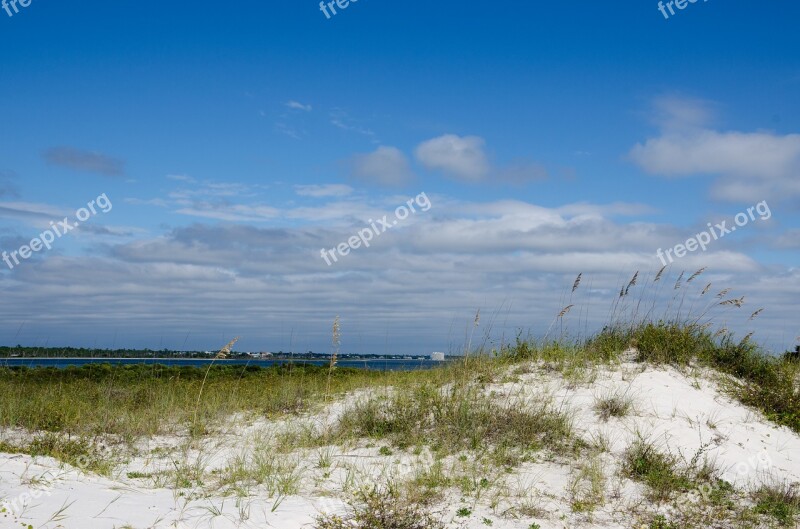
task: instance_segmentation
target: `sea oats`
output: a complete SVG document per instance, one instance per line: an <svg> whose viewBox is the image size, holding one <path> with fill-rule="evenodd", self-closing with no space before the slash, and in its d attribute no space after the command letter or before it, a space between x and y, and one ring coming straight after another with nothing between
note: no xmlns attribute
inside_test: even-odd
<svg viewBox="0 0 800 529"><path fill-rule="evenodd" d="M638 279L639 271L636 271L634 275L630 281L625 289L625 295L627 295L631 287L636 285L637 279Z"/></svg>
<svg viewBox="0 0 800 529"><path fill-rule="evenodd" d="M572 288L572 292L573 294L580 284L582 276L582 273L579 273L574 282Z"/></svg>
<svg viewBox="0 0 800 529"><path fill-rule="evenodd" d="M232 340L226 345L215 355L214 359L223 359L227 358L231 351L233 347L238 341L240 337L237 337Z"/></svg>
<svg viewBox="0 0 800 529"><path fill-rule="evenodd" d="M707 267L702 267L690 276L688 280L687 279L687 284L690 283L697 277L706 271Z"/></svg>
<svg viewBox="0 0 800 529"><path fill-rule="evenodd" d="M743 305L744 301L744 296L740 297L742 298L726 300L719 303L719 305L727 306L731 305L735 305L738 309L739 308Z"/></svg>

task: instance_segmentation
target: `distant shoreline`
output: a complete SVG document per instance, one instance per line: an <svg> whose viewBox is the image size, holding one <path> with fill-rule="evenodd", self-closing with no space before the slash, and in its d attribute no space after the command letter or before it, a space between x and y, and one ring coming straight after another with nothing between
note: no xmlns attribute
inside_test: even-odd
<svg viewBox="0 0 800 529"><path fill-rule="evenodd" d="M266 368L275 366L305 364L320 366L327 366L331 360L324 358L310 358L306 357L284 358L242 358L222 359L202 358L149 357L4 357L0 361L0 367L11 368L19 367L32 368L63 368L108 364L116 366L135 365L163 365L169 367L204 367L213 364L221 366L254 366ZM407 371L432 368L446 364L447 360L443 361L426 358L340 358L336 361L339 367L384 371Z"/></svg>

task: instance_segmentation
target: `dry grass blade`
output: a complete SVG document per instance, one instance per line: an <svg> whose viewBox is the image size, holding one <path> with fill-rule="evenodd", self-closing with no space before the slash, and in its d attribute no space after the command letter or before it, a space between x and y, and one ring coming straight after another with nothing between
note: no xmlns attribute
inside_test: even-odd
<svg viewBox="0 0 800 529"><path fill-rule="evenodd" d="M765 310L763 309L765 308L761 308L756 311L750 316L749 320L752 320Z"/></svg>
<svg viewBox="0 0 800 529"><path fill-rule="evenodd" d="M237 337L232 340L226 345L215 355L214 360L221 359L225 359L230 353L233 347L239 339L239 337Z"/></svg>
<svg viewBox="0 0 800 529"><path fill-rule="evenodd" d="M631 287L636 285L637 279L638 279L639 271L636 271L634 275L630 281L625 289L625 295L627 295Z"/></svg>
<svg viewBox="0 0 800 529"><path fill-rule="evenodd" d="M570 304L562 309L558 315L558 318L562 318L570 311L573 306L574 308L574 304Z"/></svg>
<svg viewBox="0 0 800 529"><path fill-rule="evenodd" d="M688 280L687 279L687 284L690 283L697 277L706 271L707 267L702 267L690 276Z"/></svg>
<svg viewBox="0 0 800 529"><path fill-rule="evenodd" d="M211 368L216 360L227 358L236 342L240 339L236 337L228 343L217 353L208 367L205 373L198 396L194 412L193 427L196 432L198 428L197 418L200 404L205 385Z"/></svg>
<svg viewBox="0 0 800 529"><path fill-rule="evenodd" d="M580 284L582 276L582 273L579 273L574 282L572 288L572 292L573 294Z"/></svg>
<svg viewBox="0 0 800 529"><path fill-rule="evenodd" d="M658 282L661 278L663 274L667 267L666 265L662 267L657 274L654 280L654 282Z"/></svg>
<svg viewBox="0 0 800 529"><path fill-rule="evenodd" d="M331 377L338 362L338 355L341 335L340 328L340 317L337 315L334 320L332 328L332 352L329 365L329 368L326 385L326 393L325 397L326 401L329 399L330 393Z"/></svg>
<svg viewBox="0 0 800 529"><path fill-rule="evenodd" d="M674 290L676 290L680 289L681 286L681 282L685 272L683 271L682 271L677 280L674 287Z"/></svg>
<svg viewBox="0 0 800 529"><path fill-rule="evenodd" d="M720 298L720 299L722 298L729 293L731 289L730 288L726 288L717 294L716 297Z"/></svg>
<svg viewBox="0 0 800 529"><path fill-rule="evenodd" d="M710 289L712 285L711 283L710 283L706 285L706 286L701 293L701 295L705 295Z"/></svg>
<svg viewBox="0 0 800 529"><path fill-rule="evenodd" d="M340 339L341 335L340 330L340 319L338 315L335 318L332 328L332 344L333 350L331 355L329 367L331 371L334 369L338 362L338 354L340 343Z"/></svg>
<svg viewBox="0 0 800 529"><path fill-rule="evenodd" d="M744 296L740 297L742 298L736 299L732 299L723 301L719 303L719 305L726 306L734 305L738 308L741 308L744 302Z"/></svg>

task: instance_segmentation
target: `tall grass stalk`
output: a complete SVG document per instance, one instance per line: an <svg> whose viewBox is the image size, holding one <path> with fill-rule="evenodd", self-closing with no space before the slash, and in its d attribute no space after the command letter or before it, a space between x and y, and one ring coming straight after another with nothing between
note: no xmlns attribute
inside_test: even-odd
<svg viewBox="0 0 800 529"><path fill-rule="evenodd" d="M236 342L239 340L239 337L235 337L216 354L206 370L198 395L194 414L193 425L193 430L197 431L198 422L197 421L199 408L200 406L203 393L208 376L212 366L217 360L226 358L231 351Z"/></svg>
<svg viewBox="0 0 800 529"><path fill-rule="evenodd" d="M330 359L327 379L325 397L326 402L329 401L332 375L337 365L341 334L340 329L340 319L337 314L332 327L332 353Z"/></svg>

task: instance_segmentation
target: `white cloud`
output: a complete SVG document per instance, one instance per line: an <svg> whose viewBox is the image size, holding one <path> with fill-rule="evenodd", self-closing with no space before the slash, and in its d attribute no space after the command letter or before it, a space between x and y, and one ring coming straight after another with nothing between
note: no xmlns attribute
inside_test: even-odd
<svg viewBox="0 0 800 529"><path fill-rule="evenodd" d="M65 217L74 215L74 210L47 204L16 201L14 202L0 202L0 218L8 218L34 226L41 227L49 227L49 222L61 220Z"/></svg>
<svg viewBox="0 0 800 529"><path fill-rule="evenodd" d="M368 225L364 217L379 218L405 201L403 196L377 199L360 196L318 208L283 212L306 219L302 226L278 227L271 224L193 223L158 234L134 234L136 241L121 243L112 240L86 248L87 255L72 257L50 253L0 276L7 302L0 307L0 332L16 333L22 321L30 321L18 338L25 344L42 335L58 335L79 344L97 337L101 346L110 346L116 340L142 347L164 346L182 348L189 332L191 347L207 348L221 340L218 329L244 336L246 347L289 350L289 326L295 326L293 347L316 351L328 348L330 321L341 312L350 352L422 352L448 347L454 320L470 323L478 306L490 312L504 306L502 318L493 323L493 338L513 336L519 328L542 331L565 304L561 300L580 271L584 281L570 302L577 307L564 323L576 332L598 329L607 322L609 304L616 299L620 287L637 269L645 276L660 268L655 249L671 247L697 232L697 227L679 227L643 222L617 215L645 209L643 205L574 203L551 208L519 200L464 202L435 196L430 212L419 212L329 268L320 257L320 248L332 248ZM746 254L765 237L748 241L725 237L703 252L695 252L674 263L670 271L673 283L680 271L711 265L708 275L690 285L692 297L708 282L714 282L714 292L733 285L737 296L745 295L753 310L740 311L743 321L758 307L770 307L761 320L741 323L742 334L758 329L758 338L783 338L785 315L793 309L800 294L800 272L776 265L764 268ZM267 206L233 206L222 204L192 205L188 213L221 220L267 219L276 212ZM114 336L117 329L136 328L127 336ZM733 323L738 313L724 313L725 323ZM385 351L387 331L396 345ZM284 330L286 342L275 342Z"/></svg>
<svg viewBox="0 0 800 529"><path fill-rule="evenodd" d="M462 137L452 134L447 134L421 143L415 151L416 158L422 165L429 169L442 171L447 175L456 179L472 182L477 182L484 179L490 173L490 165L484 150L485 141L477 136L470 136Z"/></svg>
<svg viewBox="0 0 800 529"><path fill-rule="evenodd" d="M352 175L358 179L385 186L399 186L409 183L414 177L407 158L398 148L387 146L380 146L373 153L355 155L352 159Z"/></svg>
<svg viewBox="0 0 800 529"><path fill-rule="evenodd" d="M176 211L177 213L190 216L201 217L234 222L260 222L270 220L276 218L280 213L278 209L269 206L261 205L253 205L233 204L202 202L195 202L189 207L181 208Z"/></svg>
<svg viewBox="0 0 800 529"><path fill-rule="evenodd" d="M309 104L303 104L293 100L291 100L287 102L286 101L285 106L291 109L297 110L301 110L307 112L312 111L312 106Z"/></svg>
<svg viewBox="0 0 800 529"><path fill-rule="evenodd" d="M343 197L352 194L353 188L347 185L341 184L325 184L321 185L299 185L293 186L297 195L317 198L324 197Z"/></svg>
<svg viewBox="0 0 800 529"><path fill-rule="evenodd" d="M716 198L735 202L800 197L800 182L796 181L800 170L800 134L779 135L769 132L723 132L697 127L704 119L703 112L694 101L683 107L676 100L661 108L664 125L661 135L634 146L629 153L630 158L648 173L671 177L702 175L712 175L718 177L712 186L711 193Z"/></svg>

